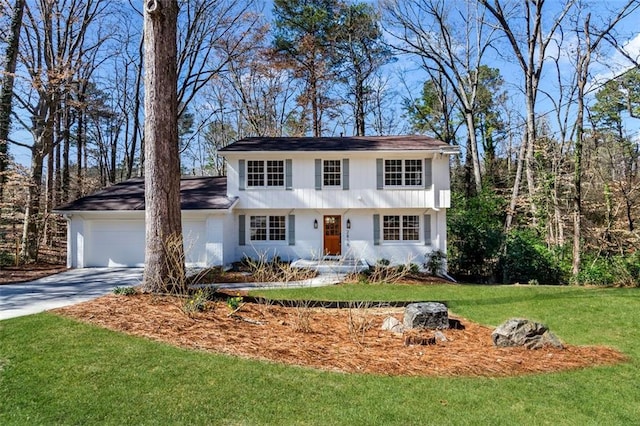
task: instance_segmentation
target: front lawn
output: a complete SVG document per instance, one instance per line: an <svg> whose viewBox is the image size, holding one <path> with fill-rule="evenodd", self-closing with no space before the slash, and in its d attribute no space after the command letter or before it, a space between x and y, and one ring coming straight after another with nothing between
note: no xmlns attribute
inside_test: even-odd
<svg viewBox="0 0 640 426"><path fill-rule="evenodd" d="M640 329L640 293L635 289L590 289L570 287L458 286L384 286L352 285L271 292L272 297L354 300L437 300L446 302L453 313L483 324L496 325L512 316L522 316L544 322L569 344L600 344L615 347L631 357L630 363L561 373L505 378L414 378L337 374L181 349L83 324L49 313L0 321L0 424L368 424L634 424L640 416Z"/></svg>

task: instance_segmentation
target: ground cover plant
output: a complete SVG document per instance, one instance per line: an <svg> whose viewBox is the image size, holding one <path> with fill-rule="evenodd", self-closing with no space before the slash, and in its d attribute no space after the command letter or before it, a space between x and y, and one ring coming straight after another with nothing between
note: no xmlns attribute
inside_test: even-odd
<svg viewBox="0 0 640 426"><path fill-rule="evenodd" d="M495 325L512 316L523 316L545 322L569 344L600 344L620 349L630 360L622 364L549 374L537 374L506 378L466 377L390 377L377 375L335 373L183 349L107 330L50 314L0 321L0 424L46 423L101 423L122 424L145 423L277 424L412 424L426 421L447 424L632 424L640 415L640 391L637 386L639 378L640 331L632 325L640 320L640 304L636 289L595 289L570 287L518 286L501 287L469 286L390 286L351 285L277 292L277 297L358 300L366 299L445 300L453 313L482 324Z"/></svg>

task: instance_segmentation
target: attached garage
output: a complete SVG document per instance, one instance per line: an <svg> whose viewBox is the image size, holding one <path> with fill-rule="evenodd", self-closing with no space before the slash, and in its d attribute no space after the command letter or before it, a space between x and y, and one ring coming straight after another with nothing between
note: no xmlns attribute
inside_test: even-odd
<svg viewBox="0 0 640 426"><path fill-rule="evenodd" d="M56 211L68 220L67 251L67 266L72 268L95 267L144 267L145 245L144 201L144 180L134 179L113 186L60 207ZM226 196L226 182L225 178L205 177L183 178L181 182L181 201L183 236L187 266L207 266L222 265L224 261L221 248L225 237L225 221L229 219L236 200Z"/></svg>
<svg viewBox="0 0 640 426"><path fill-rule="evenodd" d="M84 235L85 243L85 267L135 267L144 266L144 258L145 236L144 219L139 220L120 219L122 220L86 220L86 230Z"/></svg>

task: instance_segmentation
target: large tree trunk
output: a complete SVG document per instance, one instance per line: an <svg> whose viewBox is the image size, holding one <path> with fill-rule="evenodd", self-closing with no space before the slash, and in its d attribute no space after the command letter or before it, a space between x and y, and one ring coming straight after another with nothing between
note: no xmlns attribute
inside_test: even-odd
<svg viewBox="0 0 640 426"><path fill-rule="evenodd" d="M145 265L143 290L147 292L184 291L184 251L182 240L180 198L180 172L178 147L176 45L176 31L178 6L176 0L150 0L145 2L144 18L145 98L145 204L146 238Z"/></svg>
<svg viewBox="0 0 640 426"><path fill-rule="evenodd" d="M5 173L8 163L8 138L11 120L13 89L20 34L25 4L24 0L16 0L11 23L11 29L10 38L8 41L5 56L4 76L0 96L0 201L2 201L5 178Z"/></svg>

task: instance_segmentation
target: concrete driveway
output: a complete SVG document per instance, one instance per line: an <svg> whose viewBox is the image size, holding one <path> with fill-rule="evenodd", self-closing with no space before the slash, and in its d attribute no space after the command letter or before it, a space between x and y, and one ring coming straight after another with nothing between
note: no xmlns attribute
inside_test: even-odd
<svg viewBox="0 0 640 426"><path fill-rule="evenodd" d="M29 282L14 284L0 285L0 320L37 313L47 310L86 301L109 293L117 286L124 287L137 285L141 283L143 275L143 268L88 268L84 269L74 269Z"/></svg>

